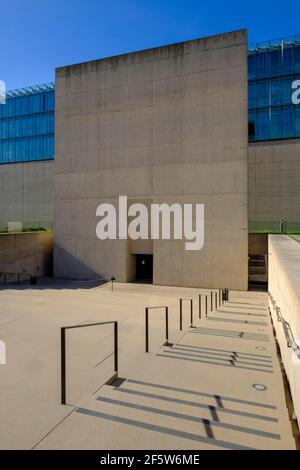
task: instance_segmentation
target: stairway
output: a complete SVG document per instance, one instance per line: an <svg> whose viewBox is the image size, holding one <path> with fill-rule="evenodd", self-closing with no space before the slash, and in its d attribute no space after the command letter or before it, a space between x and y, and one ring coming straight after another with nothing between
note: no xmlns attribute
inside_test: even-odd
<svg viewBox="0 0 300 470"><path fill-rule="evenodd" d="M104 385L93 395L85 396L66 420L37 447L41 449L61 448L70 449L198 449L295 449L295 444L287 411L280 370L277 359L271 324L266 305L234 299L212 312L205 318L195 320L196 327L187 329L171 346L164 346L154 352L141 354L126 372L126 377L111 385Z"/></svg>

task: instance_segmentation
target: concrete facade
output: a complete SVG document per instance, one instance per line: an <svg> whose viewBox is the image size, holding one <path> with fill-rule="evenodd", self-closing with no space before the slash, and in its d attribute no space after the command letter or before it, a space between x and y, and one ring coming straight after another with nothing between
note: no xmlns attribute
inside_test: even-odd
<svg viewBox="0 0 300 470"><path fill-rule="evenodd" d="M51 274L52 268L53 236L51 232L22 232L24 233L6 234L0 234L0 273L27 273L39 277ZM9 275L11 276L7 276L7 282L12 282L17 280L16 276Z"/></svg>
<svg viewBox="0 0 300 470"><path fill-rule="evenodd" d="M264 226L268 228L267 222L272 229L272 225L278 228L280 217L290 222L290 229L297 225L300 229L300 139L293 139L280 141L253 143L249 143L248 158L249 186L249 213L250 229L252 221L259 229L261 222L264 222Z"/></svg>
<svg viewBox="0 0 300 470"><path fill-rule="evenodd" d="M154 284L212 287L226 286L232 289L247 289L248 234L247 229L247 158L248 134L247 85L247 32L243 30L235 32L57 69L56 74L55 137L56 141L55 172L55 237L54 276L77 278L109 277L113 275L122 283L135 278L135 253L141 250L152 251L154 260L153 278ZM142 248L125 240L100 241L96 237L96 208L100 203L111 202L117 205L119 195L127 195L130 205L134 202L161 203L205 203L205 243L202 251L184 251L183 241L154 240Z"/></svg>
<svg viewBox="0 0 300 470"><path fill-rule="evenodd" d="M296 343L300 346L300 242L300 237L296 237L297 240L285 235L269 235L269 291L280 309L281 315L289 324ZM273 307L271 301L269 301L270 310L273 318L273 323L280 349L282 359L289 383L293 400L294 408L298 423L300 427L300 358L297 358L292 349L288 347L283 325L283 321L278 321L278 317L276 311Z"/></svg>
<svg viewBox="0 0 300 470"><path fill-rule="evenodd" d="M7 227L8 222L22 222L23 227L36 227L51 228L53 223L54 193L54 161L42 161L38 162L30 162L11 164L0 164L0 228Z"/></svg>

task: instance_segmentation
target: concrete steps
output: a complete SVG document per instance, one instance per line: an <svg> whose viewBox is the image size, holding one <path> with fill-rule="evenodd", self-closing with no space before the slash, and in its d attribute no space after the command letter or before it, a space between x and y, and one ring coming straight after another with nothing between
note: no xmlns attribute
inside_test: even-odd
<svg viewBox="0 0 300 470"><path fill-rule="evenodd" d="M266 283L268 280L266 262L265 257L261 255L250 255L249 262L249 281L251 282L255 282Z"/></svg>

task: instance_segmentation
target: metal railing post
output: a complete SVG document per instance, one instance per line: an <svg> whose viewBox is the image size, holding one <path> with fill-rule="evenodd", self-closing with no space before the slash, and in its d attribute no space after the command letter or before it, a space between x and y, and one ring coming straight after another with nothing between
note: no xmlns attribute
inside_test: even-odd
<svg viewBox="0 0 300 470"><path fill-rule="evenodd" d="M180 325L180 331L182 331L182 299L180 299L180 317L179 321Z"/></svg>
<svg viewBox="0 0 300 470"><path fill-rule="evenodd" d="M114 368L117 375L118 373L118 323L116 320L114 323Z"/></svg>
<svg viewBox="0 0 300 470"><path fill-rule="evenodd" d="M65 332L65 328L61 328L61 404L65 405L66 403L66 349Z"/></svg>
<svg viewBox="0 0 300 470"><path fill-rule="evenodd" d="M205 295L205 315L207 318L207 297L209 296Z"/></svg>
<svg viewBox="0 0 300 470"><path fill-rule="evenodd" d="M118 321L108 321L106 322L100 322L96 323L84 324L61 327L61 404L66 405L67 381L66 362L67 364L66 353L66 330L70 330L95 326L114 324L114 366L115 372L113 376L105 383L110 385L117 379L118 375Z"/></svg>
<svg viewBox="0 0 300 470"><path fill-rule="evenodd" d="M194 300L190 299L190 306L191 312L190 310L191 320L191 327L193 327L193 301Z"/></svg>
<svg viewBox="0 0 300 470"><path fill-rule="evenodd" d="M168 307L167 305L165 311L165 315L166 331L166 342L169 343L169 330L168 313Z"/></svg>
<svg viewBox="0 0 300 470"><path fill-rule="evenodd" d="M201 294L199 294L199 319L201 319L201 313L202 315L201 308Z"/></svg>
<svg viewBox="0 0 300 470"><path fill-rule="evenodd" d="M146 308L145 311L145 340L146 344L145 345L146 353L150 352L149 351L149 328L148 319L149 321L148 314L148 308Z"/></svg>

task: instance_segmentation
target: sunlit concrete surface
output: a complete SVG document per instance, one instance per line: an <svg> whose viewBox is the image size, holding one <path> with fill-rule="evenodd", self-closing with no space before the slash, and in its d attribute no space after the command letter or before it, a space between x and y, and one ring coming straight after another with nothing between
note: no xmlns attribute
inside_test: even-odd
<svg viewBox="0 0 300 470"><path fill-rule="evenodd" d="M295 449L295 443L286 406L282 377L277 357L267 305L267 296L263 293L231 293L230 302L210 312L210 292L205 290L132 284L116 284L114 293L109 284L100 285L76 282L46 281L37 286L3 289L0 293L0 338L7 343L7 364L0 367L0 448L5 449L224 449ZM60 405L60 326L117 320L119 324L119 375L123 380L113 386L103 385L113 373L113 336L112 325L67 331L67 406ZM150 311L150 352L145 354L145 331L144 312L145 306L169 305L170 339L174 347L164 346L164 310ZM183 331L179 331L179 297L194 300L194 328L190 328L190 314L187 301L184 305ZM202 298L202 320L199 319L198 294L208 294L208 318L205 317L204 298ZM259 391L252 387L260 383L266 390Z"/></svg>

